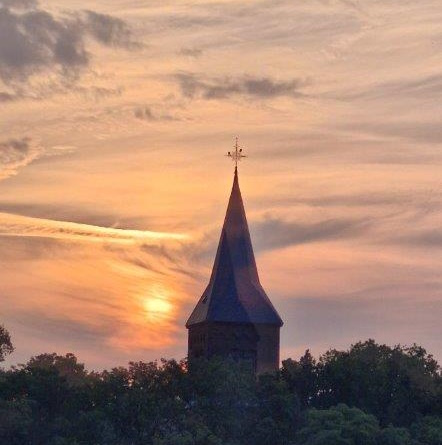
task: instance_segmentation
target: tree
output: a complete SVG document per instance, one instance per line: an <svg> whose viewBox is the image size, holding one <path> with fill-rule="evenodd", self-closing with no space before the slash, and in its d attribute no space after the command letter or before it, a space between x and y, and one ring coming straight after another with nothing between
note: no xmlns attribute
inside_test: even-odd
<svg viewBox="0 0 442 445"><path fill-rule="evenodd" d="M29 433L32 423L32 412L31 405L27 400L5 401L0 398L0 443L12 445L20 445L28 443Z"/></svg>
<svg viewBox="0 0 442 445"><path fill-rule="evenodd" d="M287 383L288 387L292 392L296 393L299 398L302 407L305 409L316 396L318 389L318 372L316 362L308 349L299 361L288 359L282 362L282 366L281 373L283 380Z"/></svg>
<svg viewBox="0 0 442 445"><path fill-rule="evenodd" d="M376 445L376 439L379 433L379 425L377 419L373 416L367 414L356 408L350 408L343 404L336 406L326 410L311 409L306 412L304 426L298 431L296 445Z"/></svg>
<svg viewBox="0 0 442 445"><path fill-rule="evenodd" d="M24 368L25 369L30 372L37 370L53 370L61 377L65 378L69 386L80 386L85 383L88 373L86 372L84 364L79 363L75 355L71 353L67 353L66 355L62 356L55 353L50 354L46 353L31 358Z"/></svg>
<svg viewBox="0 0 442 445"><path fill-rule="evenodd" d="M291 443L298 425L300 417L300 404L297 396L288 389L286 382L277 376L269 374L265 374L259 378L257 386L257 407L250 433L248 434L249 442L258 445L283 445Z"/></svg>
<svg viewBox="0 0 442 445"><path fill-rule="evenodd" d="M441 390L441 382L440 369L436 361L422 348L418 346L406 347L396 346L392 348L385 345L377 345L373 339L353 345L348 351L331 350L321 356L318 366L318 393L314 404L320 408L326 408L341 403L357 407L368 413L374 414L380 421L382 425L408 426L422 415L433 414L440 410Z"/></svg>
<svg viewBox="0 0 442 445"><path fill-rule="evenodd" d="M308 351L298 361L286 360L280 373L255 377L248 366L218 358L187 361L130 362L128 366L101 372L88 372L73 354L43 354L31 358L28 363L7 369L0 369L0 444L23 445L251 445L442 445L442 425L440 397L441 375L437 363L420 346L391 348L370 341L354 345L347 351L329 351L316 362ZM381 430L377 416L384 420L394 419Z"/></svg>
<svg viewBox="0 0 442 445"><path fill-rule="evenodd" d="M426 445L442 445L442 419L441 415L438 416L426 416L422 418L411 426L411 429L413 437L418 440L419 444Z"/></svg>
<svg viewBox="0 0 442 445"><path fill-rule="evenodd" d="M0 362L4 361L6 356L10 354L14 351L14 348L12 344L9 332L3 327L5 326L0 325Z"/></svg>
<svg viewBox="0 0 442 445"><path fill-rule="evenodd" d="M377 440L378 445L418 445L413 441L409 432L406 428L398 428L391 426L383 429L378 435Z"/></svg>
<svg viewBox="0 0 442 445"><path fill-rule="evenodd" d="M185 396L187 404L191 409L192 414L198 416L215 436L220 438L225 443L236 441L241 443L242 438L247 435L255 421L254 416L257 404L256 393L256 381L247 364L242 364L220 358L215 357L209 360L204 359L192 360L189 365L187 393Z"/></svg>

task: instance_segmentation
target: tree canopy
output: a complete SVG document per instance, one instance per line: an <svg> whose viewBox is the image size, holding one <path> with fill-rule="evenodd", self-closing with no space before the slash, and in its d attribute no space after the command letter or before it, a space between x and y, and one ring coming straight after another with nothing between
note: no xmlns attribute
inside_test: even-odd
<svg viewBox="0 0 442 445"><path fill-rule="evenodd" d="M255 378L248 368L234 362L219 359L191 361L132 362L126 367L119 367L103 372L88 372L73 354L44 354L31 358L28 363L0 371L0 443L15 445L289 445L442 445L441 373L437 362L419 346L389 348L370 340L353 345L348 351L329 350L316 361L308 351L298 360L285 360L279 373Z"/></svg>

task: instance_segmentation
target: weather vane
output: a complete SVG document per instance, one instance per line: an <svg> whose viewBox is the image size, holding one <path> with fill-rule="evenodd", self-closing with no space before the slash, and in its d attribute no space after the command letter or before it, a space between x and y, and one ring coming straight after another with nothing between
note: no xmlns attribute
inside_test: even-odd
<svg viewBox="0 0 442 445"><path fill-rule="evenodd" d="M227 154L227 156L231 158L234 161L235 165L235 171L237 168L238 162L243 158L247 156L243 154L242 153L243 150L239 148L238 141L238 137L236 137L235 142L235 151L229 151Z"/></svg>

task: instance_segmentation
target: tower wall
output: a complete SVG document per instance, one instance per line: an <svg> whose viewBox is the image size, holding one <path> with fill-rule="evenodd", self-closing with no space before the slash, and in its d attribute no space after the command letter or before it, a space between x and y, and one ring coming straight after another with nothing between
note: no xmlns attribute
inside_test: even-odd
<svg viewBox="0 0 442 445"><path fill-rule="evenodd" d="M201 357L209 358L217 356L219 357L230 358L236 361L243 361L250 364L254 372L261 374L267 372L276 372L279 367L279 326L263 324L207 322L189 326L188 343L188 355L189 359Z"/></svg>
<svg viewBox="0 0 442 445"><path fill-rule="evenodd" d="M207 323L202 323L189 327L188 332L188 357L189 359L201 357L207 357L208 355L207 350L208 352L208 334Z"/></svg>
<svg viewBox="0 0 442 445"><path fill-rule="evenodd" d="M278 371L279 367L280 331L280 327L278 326L267 324L255 324L255 328L258 334L259 338L257 350L257 374L268 373L272 373Z"/></svg>

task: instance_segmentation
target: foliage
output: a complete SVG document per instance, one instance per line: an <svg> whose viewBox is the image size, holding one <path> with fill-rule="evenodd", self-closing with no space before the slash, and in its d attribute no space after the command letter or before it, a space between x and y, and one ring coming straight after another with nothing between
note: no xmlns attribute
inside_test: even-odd
<svg viewBox="0 0 442 445"><path fill-rule="evenodd" d="M422 416L440 413L442 408L442 384L440 368L434 358L419 346L405 347L398 346L391 348L385 345L379 345L371 340L353 345L348 351L331 350L322 355L317 364L307 353L297 362L287 360L283 362L282 376L292 390L300 395L304 406L324 409L342 403L359 408L366 412L375 415L379 420L382 427L391 424L397 426L408 426Z"/></svg>
<svg viewBox="0 0 442 445"><path fill-rule="evenodd" d="M424 417L414 424L412 425L411 430L414 437L423 445L442 445L442 418L439 412L439 416L428 416Z"/></svg>
<svg viewBox="0 0 442 445"><path fill-rule="evenodd" d="M297 444L303 445L376 445L376 439L379 433L379 425L377 420L374 416L366 414L362 411L356 408L350 408L343 404L337 406L327 410L322 410L312 409L307 412L304 426L300 429L297 435Z"/></svg>
<svg viewBox="0 0 442 445"><path fill-rule="evenodd" d="M381 431L379 435L377 440L379 445L412 445L417 443L412 440L410 433L406 428L398 428L390 426Z"/></svg>
<svg viewBox="0 0 442 445"><path fill-rule="evenodd" d="M4 361L5 357L9 354L11 354L14 350L9 333L4 327L5 326L0 325L0 362Z"/></svg>
<svg viewBox="0 0 442 445"><path fill-rule="evenodd" d="M87 371L74 355L43 354L32 358L28 363L6 370L0 370L0 443L15 445L330 445L442 445L442 423L440 397L441 375L437 362L420 347L403 348L378 345L371 340L353 346L347 351L328 351L316 361L308 351L298 360L286 360L280 372L255 378L248 368L232 361L218 359L191 361L132 362L126 367L120 367L98 373Z"/></svg>
<svg viewBox="0 0 442 445"><path fill-rule="evenodd" d="M292 392L296 393L300 399L303 408L309 406L312 400L316 396L318 389L318 368L315 360L308 349L298 362L291 359L284 360L281 372L283 378Z"/></svg>

